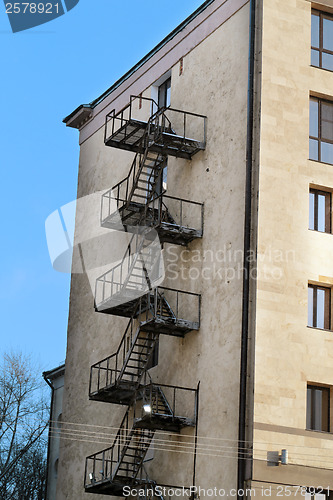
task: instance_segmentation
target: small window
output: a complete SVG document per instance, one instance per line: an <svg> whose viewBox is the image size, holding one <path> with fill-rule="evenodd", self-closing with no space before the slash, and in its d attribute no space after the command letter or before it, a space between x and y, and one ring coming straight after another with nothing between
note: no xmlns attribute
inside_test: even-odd
<svg viewBox="0 0 333 500"><path fill-rule="evenodd" d="M309 127L309 158L318 161L330 164L333 164L333 102L319 99L311 97L310 102L310 112L309 116L310 120Z"/></svg>
<svg viewBox="0 0 333 500"><path fill-rule="evenodd" d="M331 289L327 287L313 285L309 283L308 288L308 326L321 329L331 330Z"/></svg>
<svg viewBox="0 0 333 500"><path fill-rule="evenodd" d="M313 487L309 487L308 489L307 487L307 492L304 496L304 500L332 500L332 493L329 491L325 490L321 489L323 488L317 489Z"/></svg>
<svg viewBox="0 0 333 500"><path fill-rule="evenodd" d="M332 193L313 189L310 189L309 196L309 229L321 232L331 233L332 205Z"/></svg>
<svg viewBox="0 0 333 500"><path fill-rule="evenodd" d="M326 387L322 387L311 385L307 385L307 398L306 421L306 427L308 430L312 430L328 432L330 431L330 389Z"/></svg>
<svg viewBox="0 0 333 500"><path fill-rule="evenodd" d="M168 78L167 80L158 87L158 104L159 108L169 107L170 106L171 98L171 78Z"/></svg>
<svg viewBox="0 0 333 500"><path fill-rule="evenodd" d="M317 67L332 71L333 71L333 16L320 11L312 10L311 23L311 65Z"/></svg>
<svg viewBox="0 0 333 500"><path fill-rule="evenodd" d="M158 365L159 351L159 339L157 339L154 349L150 358L148 362L147 367L146 369L148 370Z"/></svg>

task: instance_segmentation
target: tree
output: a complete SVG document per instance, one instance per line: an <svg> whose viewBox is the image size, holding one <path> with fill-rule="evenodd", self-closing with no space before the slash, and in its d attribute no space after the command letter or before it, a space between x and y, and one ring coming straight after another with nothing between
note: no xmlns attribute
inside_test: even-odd
<svg viewBox="0 0 333 500"><path fill-rule="evenodd" d="M44 396L44 384L30 357L19 353L4 353L0 370L0 500L43 500L46 480L46 451L47 447L46 430L48 424L49 412Z"/></svg>

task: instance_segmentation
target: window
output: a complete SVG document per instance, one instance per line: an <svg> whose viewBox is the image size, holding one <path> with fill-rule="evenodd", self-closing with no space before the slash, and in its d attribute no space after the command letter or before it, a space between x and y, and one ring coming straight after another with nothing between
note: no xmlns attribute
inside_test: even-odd
<svg viewBox="0 0 333 500"><path fill-rule="evenodd" d="M304 496L304 500L327 500L332 499L332 495L331 491L320 489L322 488L316 489L313 487L309 487L308 489L307 487L307 492Z"/></svg>
<svg viewBox="0 0 333 500"><path fill-rule="evenodd" d="M158 365L159 351L159 338L158 338L155 344L155 346L147 365L146 369L148 370Z"/></svg>
<svg viewBox="0 0 333 500"><path fill-rule="evenodd" d="M330 330L331 326L331 289L327 287L313 285L309 284L308 287L308 326L317 328Z"/></svg>
<svg viewBox="0 0 333 500"><path fill-rule="evenodd" d="M310 189L309 196L309 229L322 232L331 233L331 219L332 209L331 211L332 203L332 196L331 192L322 191L314 189Z"/></svg>
<svg viewBox="0 0 333 500"><path fill-rule="evenodd" d="M330 389L326 387L322 387L311 385L307 385L307 398L306 421L306 428L309 430L313 430L329 432L330 430L329 419L330 421Z"/></svg>
<svg viewBox="0 0 333 500"><path fill-rule="evenodd" d="M333 16L313 9L311 19L311 65L317 67L333 71Z"/></svg>
<svg viewBox="0 0 333 500"><path fill-rule="evenodd" d="M333 102L319 99L311 97L310 102L310 122L309 133L310 137L309 142L309 157L310 159L326 163L333 164Z"/></svg>
<svg viewBox="0 0 333 500"><path fill-rule="evenodd" d="M161 84L158 88L158 104L159 108L166 107L170 106L171 90L171 78L168 78L166 81Z"/></svg>

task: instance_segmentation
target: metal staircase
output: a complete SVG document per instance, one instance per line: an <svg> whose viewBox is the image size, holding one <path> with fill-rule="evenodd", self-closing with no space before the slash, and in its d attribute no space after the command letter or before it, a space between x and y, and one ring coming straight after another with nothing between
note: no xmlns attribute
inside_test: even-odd
<svg viewBox="0 0 333 500"><path fill-rule="evenodd" d="M127 410L124 416L113 443L110 447L87 457L85 471L85 488L86 492L103 494L108 495L123 496L123 486L129 486L133 487L139 484L153 484L148 478L144 478L144 461L156 431L161 430L178 433L184 427L195 427L196 417L197 397L198 393L197 389L190 389L173 386L157 385L151 382L137 391L135 399ZM193 398L193 414L188 417L177 415L175 409L180 406L185 391ZM166 390L171 390L174 397L173 405L170 404L164 392Z"/></svg>
<svg viewBox="0 0 333 500"><path fill-rule="evenodd" d="M165 431L178 433L185 427L197 427L198 389L156 384L151 379L148 368L161 334L184 337L187 332L200 329L200 294L160 286L165 276L160 241L184 245L203 235L203 204L166 195L162 188L163 169L167 166L167 155L188 159L206 147L206 117L170 108L157 109L156 103L150 99L131 96L130 103L118 113L112 112L107 115L105 125L105 145L136 153L128 175L114 187L102 195L101 225L107 228L125 231L132 234L122 260L96 280L95 299L95 311L107 314L128 317L129 321L116 352L93 365L90 374L89 398L93 400L124 405L128 407L111 447L89 456L86 460L85 479L85 492L123 496L123 486L145 486L143 500L166 500L155 489L156 483L147 477L144 466L146 457L156 431ZM140 111L142 102L147 103L146 110ZM136 109L134 103L139 99L140 106ZM143 115L150 106L148 117ZM150 486L154 487L153 492L148 491Z"/></svg>
<svg viewBox="0 0 333 500"><path fill-rule="evenodd" d="M91 366L89 397L95 400L128 405L141 384L141 380L147 369L148 364L152 356L160 334L164 334L182 337L191 330L198 330L200 326L200 305L201 299L200 295L162 287L158 287L135 301L132 311L127 303L127 311L131 316L116 352ZM123 304L120 312L124 311ZM118 314L120 306L116 308Z"/></svg>
<svg viewBox="0 0 333 500"><path fill-rule="evenodd" d="M131 96L130 104L117 114L113 111L107 117L105 129L105 143L111 146L136 152L134 160L127 176L102 196L101 225L113 229L122 229L124 225L130 232L134 226L141 224L155 228L162 242L168 242L182 245L186 245L194 239L202 237L203 231L203 204L179 198L166 196L162 188L163 169L167 163L167 155L180 156L189 159L199 151L205 148L206 124L206 117L170 108L163 108L152 114L146 121L134 119L133 103L136 98ZM193 129L193 133L202 135L201 141L187 138L187 132L193 120L200 120ZM183 135L177 135L171 122L172 117L181 129ZM158 105L152 100L146 99L151 102L151 111Z"/></svg>
<svg viewBox="0 0 333 500"><path fill-rule="evenodd" d="M194 155L206 147L206 116L175 109L170 107L157 109L157 104L154 100L140 96L131 96L129 103L117 113L113 110L106 116L104 140L105 145L134 152L139 152L144 150L146 146L153 152L189 159ZM136 110L135 103L148 103L146 109L150 109L148 116L144 113L145 109L140 113L140 104Z"/></svg>
<svg viewBox="0 0 333 500"><path fill-rule="evenodd" d="M155 332L145 332L137 323L133 318L131 318L124 333L116 353L91 366L89 397L93 400L129 405L131 403L145 373L159 337L159 333Z"/></svg>
<svg viewBox="0 0 333 500"><path fill-rule="evenodd" d="M121 315L122 316L131 317L133 313L132 308L136 305L138 297L144 294L162 281L164 277L163 262L161 256L161 250L158 238L154 238L157 234L153 231L146 230L141 233L137 232L133 234L128 245L121 261L108 271L101 276L96 281L95 296L95 311Z"/></svg>

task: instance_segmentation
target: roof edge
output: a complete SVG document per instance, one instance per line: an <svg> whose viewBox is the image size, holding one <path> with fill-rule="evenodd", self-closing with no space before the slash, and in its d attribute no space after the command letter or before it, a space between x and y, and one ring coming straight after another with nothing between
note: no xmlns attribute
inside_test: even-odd
<svg viewBox="0 0 333 500"><path fill-rule="evenodd" d="M63 119L63 123L70 127L69 123L74 116L80 114L80 112L87 108L92 109L94 108L107 97L132 75L171 40L210 5L216 0L207 0L201 5L172 31L160 42L137 63L119 79L110 87L97 98L88 104L82 104L76 108L73 112Z"/></svg>
<svg viewBox="0 0 333 500"><path fill-rule="evenodd" d="M65 364L63 364L51 370L42 372L42 375L45 380L52 380L63 375L65 372Z"/></svg>

